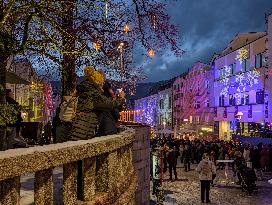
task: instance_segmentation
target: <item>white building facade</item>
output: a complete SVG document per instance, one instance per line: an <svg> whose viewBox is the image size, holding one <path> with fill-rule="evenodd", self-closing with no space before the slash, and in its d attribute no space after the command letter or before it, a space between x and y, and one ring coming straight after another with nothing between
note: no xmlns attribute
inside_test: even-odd
<svg viewBox="0 0 272 205"><path fill-rule="evenodd" d="M171 129L172 127L172 86L169 88L165 89L158 92L158 120L159 118L158 124L158 128L166 128Z"/></svg>

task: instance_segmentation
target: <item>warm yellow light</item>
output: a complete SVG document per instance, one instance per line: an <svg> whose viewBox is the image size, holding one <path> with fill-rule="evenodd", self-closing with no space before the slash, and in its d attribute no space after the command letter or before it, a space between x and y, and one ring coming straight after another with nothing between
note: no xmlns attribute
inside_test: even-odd
<svg viewBox="0 0 272 205"><path fill-rule="evenodd" d="M149 57L153 58L155 54L154 50L150 49L149 48L148 53Z"/></svg>
<svg viewBox="0 0 272 205"><path fill-rule="evenodd" d="M99 42L95 42L94 41L93 46L97 51L100 49L101 49L101 44Z"/></svg>
<svg viewBox="0 0 272 205"><path fill-rule="evenodd" d="M130 30L128 24L125 24L123 31L126 33L128 33Z"/></svg>

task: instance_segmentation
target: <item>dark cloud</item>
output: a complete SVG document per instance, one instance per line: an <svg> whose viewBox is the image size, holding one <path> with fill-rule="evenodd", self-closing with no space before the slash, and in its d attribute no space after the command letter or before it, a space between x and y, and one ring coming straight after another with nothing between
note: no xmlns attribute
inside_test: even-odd
<svg viewBox="0 0 272 205"><path fill-rule="evenodd" d="M151 82L168 79L183 73L197 61L208 62L214 53L220 53L228 44L237 33L242 32L266 31L265 17L265 13L269 11L272 7L272 0L187 0L177 0L177 3L169 4L168 9L172 17L173 23L178 24L181 31L180 36L182 40L182 48L186 51L185 55L179 58L169 55L169 50L156 55L154 59L148 60L137 53L136 62L140 64L142 62L148 78L147 81Z"/></svg>

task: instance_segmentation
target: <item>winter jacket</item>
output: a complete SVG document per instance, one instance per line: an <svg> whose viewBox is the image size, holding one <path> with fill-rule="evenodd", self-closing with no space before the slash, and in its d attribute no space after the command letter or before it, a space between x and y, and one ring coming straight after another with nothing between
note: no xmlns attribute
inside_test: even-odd
<svg viewBox="0 0 272 205"><path fill-rule="evenodd" d="M246 148L243 153L243 156L246 162L249 162L250 160L250 150L246 150Z"/></svg>
<svg viewBox="0 0 272 205"><path fill-rule="evenodd" d="M202 160L198 165L196 169L197 172L199 172L199 179L202 180L212 180L212 175L215 174L216 174L216 168L213 162L208 159L207 160L206 158ZM207 169L208 166L208 171Z"/></svg>
<svg viewBox="0 0 272 205"><path fill-rule="evenodd" d="M114 100L108 97L104 96L101 90L92 82L86 78L77 86L78 101L75 120L73 120L71 133L69 137L70 140L77 140L90 139L96 136L98 129L99 121L98 116L104 111L112 111L117 108L123 105L125 99L118 99Z"/></svg>
<svg viewBox="0 0 272 205"><path fill-rule="evenodd" d="M179 155L179 152L176 150L169 150L167 157L167 161L169 165L177 165L177 159Z"/></svg>

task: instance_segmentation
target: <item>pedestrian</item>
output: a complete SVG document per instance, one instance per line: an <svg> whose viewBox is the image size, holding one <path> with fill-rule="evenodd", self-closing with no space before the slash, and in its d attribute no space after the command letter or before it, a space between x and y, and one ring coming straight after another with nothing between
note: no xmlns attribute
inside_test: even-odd
<svg viewBox="0 0 272 205"><path fill-rule="evenodd" d="M269 150L267 146L265 145L263 145L263 146L260 153L261 156L260 161L262 170L265 172L268 170L269 164Z"/></svg>
<svg viewBox="0 0 272 205"><path fill-rule="evenodd" d="M83 140L87 140L96 137L97 135L99 123L98 118L100 113L104 111L113 111L117 107L121 107L125 102L125 92L120 93L119 97L115 99L110 98L103 95L103 87L105 80L103 75L90 66L89 66L84 69L84 79L77 87L77 93L78 103L77 103L75 116L72 122L72 129L71 129L67 139L72 141ZM83 200L83 162L84 161L80 160L77 162L78 166L77 187L78 198Z"/></svg>
<svg viewBox="0 0 272 205"><path fill-rule="evenodd" d="M99 124L98 129L97 136L103 136L108 135L117 134L117 124L119 117L119 112L121 109L122 108L115 107L114 110L105 110L98 112L98 118ZM110 82L106 80L103 87L103 95L113 100L116 99L116 96L113 90L112 86ZM107 78L106 77L105 73L101 70L99 70L99 73L103 75L105 79Z"/></svg>
<svg viewBox="0 0 272 205"><path fill-rule="evenodd" d="M216 174L216 169L214 163L209 159L209 155L206 153L204 153L202 161L199 163L196 169L196 170L199 174L199 177L201 185L201 199L202 203L207 202L205 203L210 203L210 200L209 195L211 182L213 178L213 174Z"/></svg>
<svg viewBox="0 0 272 205"><path fill-rule="evenodd" d="M257 146L255 146L252 152L251 160L252 162L252 166L255 172L257 177L261 180L263 180L263 173L261 169L261 165L260 160L261 158L260 151Z"/></svg>
<svg viewBox="0 0 272 205"><path fill-rule="evenodd" d="M174 172L175 178L175 180L178 180L176 168L177 164L177 160L179 155L178 150L177 151L176 146L171 146L168 152L167 159L167 160L169 167L170 180L172 181L173 180L172 176L172 172Z"/></svg>
<svg viewBox="0 0 272 205"><path fill-rule="evenodd" d="M21 135L21 124L23 120L23 119L21 116L21 112L19 111L17 115L16 116L16 121L13 123L11 123L7 124L7 149L18 148L24 148L28 147L28 145L25 141L23 137ZM19 103L14 99L14 95L11 89L6 89L6 103L9 105L13 105L14 107L14 109L16 109L20 110L20 107Z"/></svg>
<svg viewBox="0 0 272 205"><path fill-rule="evenodd" d="M184 162L185 172L186 172L190 171L190 167L191 153L191 149L190 151L189 146L187 143L184 148L183 155Z"/></svg>

